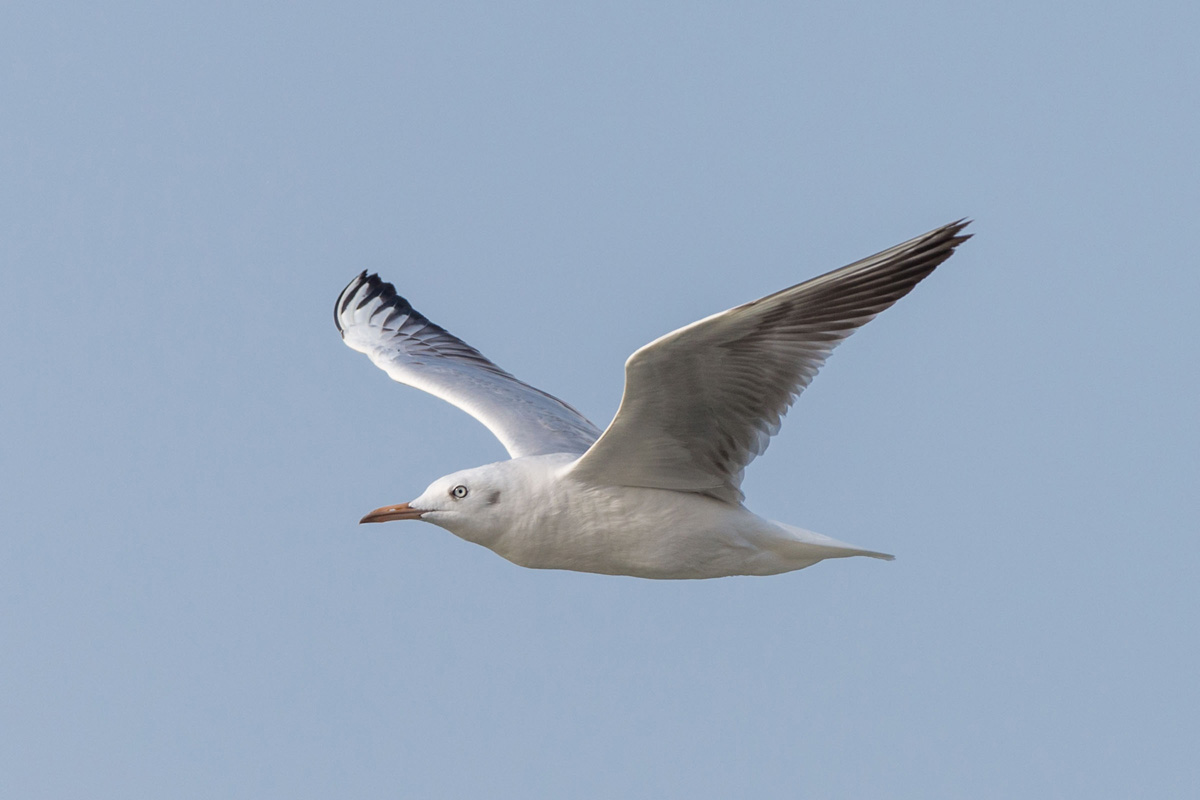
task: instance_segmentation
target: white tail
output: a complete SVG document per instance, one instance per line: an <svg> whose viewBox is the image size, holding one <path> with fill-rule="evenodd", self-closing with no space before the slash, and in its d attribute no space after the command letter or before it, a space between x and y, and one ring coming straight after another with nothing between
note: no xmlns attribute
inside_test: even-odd
<svg viewBox="0 0 1200 800"><path fill-rule="evenodd" d="M858 556L865 556L890 561L895 559L895 555L863 549L821 534L776 521L771 521L790 534L798 547L797 554L802 553L806 556L819 559Z"/></svg>

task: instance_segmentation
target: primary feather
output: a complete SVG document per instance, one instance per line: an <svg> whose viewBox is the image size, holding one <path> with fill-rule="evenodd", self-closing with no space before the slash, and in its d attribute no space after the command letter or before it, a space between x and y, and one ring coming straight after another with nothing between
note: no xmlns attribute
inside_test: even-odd
<svg viewBox="0 0 1200 800"><path fill-rule="evenodd" d="M599 430L578 412L560 400L515 378L469 345L417 312L390 284L364 271L343 290L335 305L335 322L346 344L365 355L397 381L431 393L476 417L501 441L512 458L555 453L582 453L598 438Z"/></svg>
<svg viewBox="0 0 1200 800"><path fill-rule="evenodd" d="M572 469L577 478L597 483L700 492L735 504L742 501L740 486L745 467L766 449L770 438L779 430L782 417L819 370L834 347L903 296L947 258L968 236L960 235L966 223L961 220L824 275L680 328L639 349L626 361L626 383L620 409L604 433Z"/></svg>

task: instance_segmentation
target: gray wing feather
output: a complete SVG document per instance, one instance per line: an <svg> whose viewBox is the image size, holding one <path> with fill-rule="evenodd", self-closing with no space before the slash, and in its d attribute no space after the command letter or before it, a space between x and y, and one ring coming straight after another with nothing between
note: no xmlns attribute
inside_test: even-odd
<svg viewBox="0 0 1200 800"><path fill-rule="evenodd" d="M650 487L702 493L734 504L742 502L740 487L745 467L765 450L789 408L813 378L835 346L903 296L947 258L970 235L959 235L968 222L961 220L827 274L683 327L639 349L626 362L626 383L620 408L606 431L572 468L573 477L598 484Z"/></svg>
<svg viewBox="0 0 1200 800"><path fill-rule="evenodd" d="M338 298L334 310L335 323L346 345L364 354L397 381L431 393L474 416L496 435L513 458L554 453L583 453L599 437L599 430L578 412L560 400L521 381L496 365L475 349L418 313L390 284L364 271L347 285Z"/></svg>

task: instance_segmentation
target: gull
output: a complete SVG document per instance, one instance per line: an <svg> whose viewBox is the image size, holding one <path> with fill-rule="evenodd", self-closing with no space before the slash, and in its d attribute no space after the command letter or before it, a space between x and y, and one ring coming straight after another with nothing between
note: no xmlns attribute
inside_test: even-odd
<svg viewBox="0 0 1200 800"><path fill-rule="evenodd" d="M640 348L625 362L625 387L618 412L603 433L570 405L517 379L460 339L420 314L388 283L364 271L343 290L335 303L335 322L346 345L362 353L395 380L433 394L475 417L502 442L511 459L441 476L413 501L371 510L361 523L423 519L522 566L661 579L696 579L740 575L770 575L802 569L825 559L861 556L890 560L894 557L756 515L745 507L740 486L746 466L765 450L785 414L837 344L909 292L970 236L961 234L968 222L962 219L834 271L687 325Z"/></svg>

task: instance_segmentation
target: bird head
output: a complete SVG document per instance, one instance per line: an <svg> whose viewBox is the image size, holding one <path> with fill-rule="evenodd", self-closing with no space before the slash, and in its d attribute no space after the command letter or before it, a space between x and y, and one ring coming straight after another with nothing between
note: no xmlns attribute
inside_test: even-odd
<svg viewBox="0 0 1200 800"><path fill-rule="evenodd" d="M419 519L442 527L469 541L486 544L509 528L511 503L516 487L507 466L513 462L502 462L461 471L437 479L417 498L409 502L375 509L361 519L360 523L366 523Z"/></svg>

